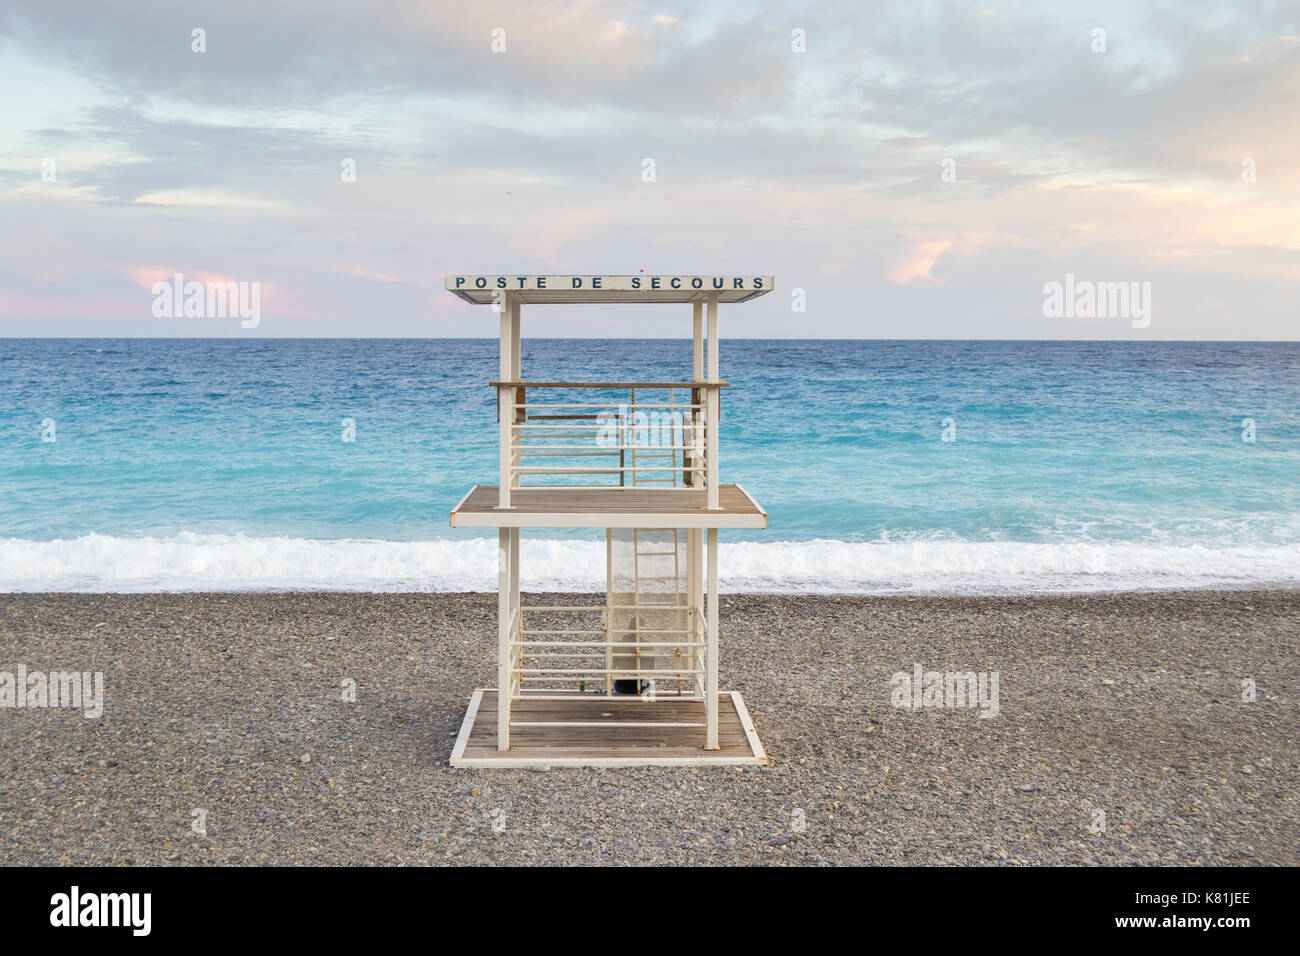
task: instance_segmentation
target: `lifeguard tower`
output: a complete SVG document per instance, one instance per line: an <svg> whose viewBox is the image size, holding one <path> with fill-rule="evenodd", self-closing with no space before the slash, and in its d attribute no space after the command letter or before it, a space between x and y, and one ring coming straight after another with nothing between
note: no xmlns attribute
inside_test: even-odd
<svg viewBox="0 0 1300 956"><path fill-rule="evenodd" d="M469 303L491 306L500 317L500 371L496 389L500 447L498 484L473 486L450 514L451 526L498 528L499 598L496 688L475 689L449 762L458 767L709 765L766 764L766 757L740 693L719 690L718 529L765 527L767 514L740 485L720 482L718 443L721 392L729 384L719 378L718 305L744 302L773 290L773 276L492 276L448 275L444 287ZM693 320L693 366L690 376L670 382L526 380L521 367L521 312L524 304L691 304ZM604 528L606 573L605 600L523 603L520 591L520 540L523 529Z"/></svg>

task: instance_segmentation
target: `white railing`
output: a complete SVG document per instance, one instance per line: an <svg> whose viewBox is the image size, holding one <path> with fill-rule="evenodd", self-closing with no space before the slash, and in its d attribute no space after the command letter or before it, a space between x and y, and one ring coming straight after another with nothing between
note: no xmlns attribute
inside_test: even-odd
<svg viewBox="0 0 1300 956"><path fill-rule="evenodd" d="M716 423L720 382L656 383L548 383L498 382L501 429L501 505L508 507L510 489L544 486L553 487L593 486L650 487L709 490L708 507L716 507ZM553 389L583 393L570 400L566 394L550 400ZM529 390L546 389L546 400L529 400Z"/></svg>
<svg viewBox="0 0 1300 956"><path fill-rule="evenodd" d="M653 681L653 697L666 699L703 700L705 689L705 662L704 617L701 609L684 603L522 606L516 610L517 627L512 627L510 642L509 691L512 700L542 695L547 699L591 699L596 696L615 697L614 680ZM683 627L637 628L631 639L616 640L611 618L618 611L652 612L656 610L681 620ZM664 667L665 658L675 662Z"/></svg>

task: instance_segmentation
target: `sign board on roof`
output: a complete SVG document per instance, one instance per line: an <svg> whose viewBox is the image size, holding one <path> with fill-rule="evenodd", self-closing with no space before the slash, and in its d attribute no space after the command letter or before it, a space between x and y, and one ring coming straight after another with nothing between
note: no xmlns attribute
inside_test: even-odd
<svg viewBox="0 0 1300 956"><path fill-rule="evenodd" d="M738 302L771 291L775 285L773 276L659 275L455 275L446 277L445 288L470 301L481 304L492 302L506 294L526 302L577 302L624 301L667 302L703 300L716 296L721 302Z"/></svg>

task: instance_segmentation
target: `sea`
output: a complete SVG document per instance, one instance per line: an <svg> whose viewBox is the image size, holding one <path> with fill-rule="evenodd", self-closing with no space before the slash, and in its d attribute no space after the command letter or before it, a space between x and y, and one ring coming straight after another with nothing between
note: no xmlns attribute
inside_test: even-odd
<svg viewBox="0 0 1300 956"><path fill-rule="evenodd" d="M769 514L767 529L721 532L721 587L732 592L911 594L1020 594L1179 588L1292 588L1300 586L1300 342L1197 342L774 340L722 341L721 477L742 484ZM0 591L121 591L243 590L490 591L496 587L496 532L449 528L448 514L473 484L497 482L496 339L7 339L0 339ZM534 380L688 380L692 344L672 339L524 339L523 373ZM522 585L528 590L601 590L606 560L598 531L541 529L524 534Z"/></svg>

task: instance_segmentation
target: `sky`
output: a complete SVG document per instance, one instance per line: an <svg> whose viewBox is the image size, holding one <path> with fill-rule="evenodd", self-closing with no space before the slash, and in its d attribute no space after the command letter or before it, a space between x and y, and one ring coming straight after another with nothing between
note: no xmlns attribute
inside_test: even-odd
<svg viewBox="0 0 1300 956"><path fill-rule="evenodd" d="M776 292L720 311L723 337L1296 340L1300 320L1300 2L786 2L650 3L615 0L216 2L7 0L0 7L0 336L495 336L496 315L443 291L445 274L618 274L775 275ZM525 336L690 335L687 306L544 306L525 309ZM155 317L154 283L178 273L190 281L258 283L260 316L254 328L233 317ZM1147 318L1046 315L1047 286L1125 282L1149 291Z"/></svg>

